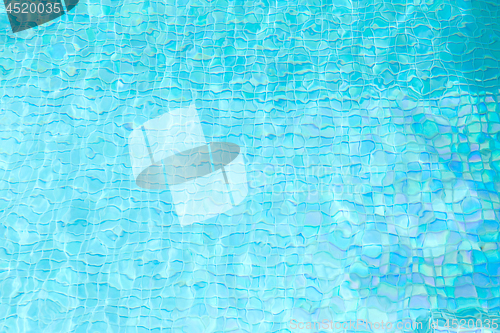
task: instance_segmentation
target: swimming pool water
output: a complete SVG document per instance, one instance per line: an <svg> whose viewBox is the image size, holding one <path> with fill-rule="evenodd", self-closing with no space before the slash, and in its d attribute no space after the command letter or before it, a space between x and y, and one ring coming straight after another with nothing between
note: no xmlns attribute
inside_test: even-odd
<svg viewBox="0 0 500 333"><path fill-rule="evenodd" d="M500 307L499 193L500 151L500 4L496 1L403 1L349 0L246 1L238 0L140 1L82 0L71 13L37 28L12 34L5 11L0 13L0 241L0 332L300 332L290 323L301 322L361 320L395 322L409 320L424 322L440 316L498 319ZM134 129L166 112L195 104L207 140L239 144L245 157L249 193L244 201L228 212L202 222L181 227L167 191L140 189L134 182L127 140Z"/></svg>

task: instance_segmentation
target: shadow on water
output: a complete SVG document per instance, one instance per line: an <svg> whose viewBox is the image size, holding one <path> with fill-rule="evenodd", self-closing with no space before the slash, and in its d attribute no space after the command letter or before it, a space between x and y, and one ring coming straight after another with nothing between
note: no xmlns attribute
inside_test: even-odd
<svg viewBox="0 0 500 333"><path fill-rule="evenodd" d="M63 7L63 3L59 0L4 0L5 6L13 33L19 32L36 27L43 24L56 19L75 8L79 1L80 0L65 0L64 3L66 10Z"/></svg>

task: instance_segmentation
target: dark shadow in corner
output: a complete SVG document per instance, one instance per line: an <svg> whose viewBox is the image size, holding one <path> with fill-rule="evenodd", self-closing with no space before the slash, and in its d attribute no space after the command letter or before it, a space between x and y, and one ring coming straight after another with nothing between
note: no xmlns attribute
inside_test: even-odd
<svg viewBox="0 0 500 333"><path fill-rule="evenodd" d="M15 33L36 27L60 17L65 14L65 11L60 0L4 0L5 7L7 11L10 23L13 33ZM65 0L66 10L69 11L73 9L78 4L79 0Z"/></svg>

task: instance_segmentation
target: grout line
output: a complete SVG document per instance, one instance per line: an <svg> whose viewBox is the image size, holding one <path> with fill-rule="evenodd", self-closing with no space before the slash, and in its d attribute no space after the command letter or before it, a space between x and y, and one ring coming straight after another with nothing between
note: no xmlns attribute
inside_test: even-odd
<svg viewBox="0 0 500 333"><path fill-rule="evenodd" d="M61 4L64 14L68 13L68 11L66 5L65 0L61 0L61 2L60 0Z"/></svg>

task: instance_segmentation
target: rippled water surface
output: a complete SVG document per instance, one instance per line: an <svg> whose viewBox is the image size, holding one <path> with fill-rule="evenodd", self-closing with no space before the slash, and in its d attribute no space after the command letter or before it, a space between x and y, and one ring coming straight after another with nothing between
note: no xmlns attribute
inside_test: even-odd
<svg viewBox="0 0 500 333"><path fill-rule="evenodd" d="M3 8L0 17L0 332L300 332L295 323L327 320L420 321L447 315L495 319L500 309L500 175L500 3L496 1L383 1L373 0L215 1L140 1L82 0L71 14L36 28L13 35ZM239 144L245 159L249 190L246 199L230 211L200 223L181 227L167 191L140 189L134 181L127 142L132 130L172 109L195 104L207 139Z"/></svg>

